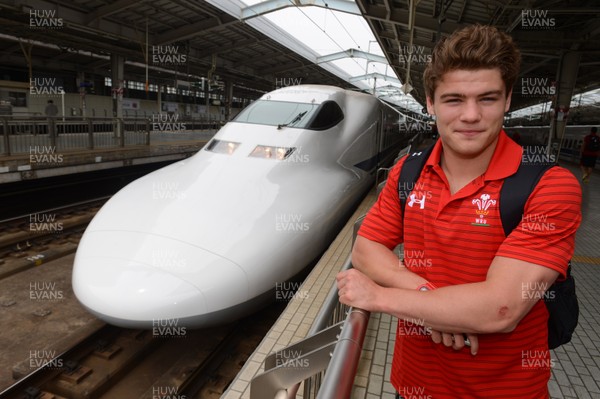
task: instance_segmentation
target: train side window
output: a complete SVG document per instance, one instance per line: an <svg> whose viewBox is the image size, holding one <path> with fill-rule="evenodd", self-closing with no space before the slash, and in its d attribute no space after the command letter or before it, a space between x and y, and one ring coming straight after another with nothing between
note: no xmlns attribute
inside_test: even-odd
<svg viewBox="0 0 600 399"><path fill-rule="evenodd" d="M330 128L336 125L345 118L343 112L337 103L333 101L327 101L322 103L317 112L309 124L307 128L314 130L325 130Z"/></svg>

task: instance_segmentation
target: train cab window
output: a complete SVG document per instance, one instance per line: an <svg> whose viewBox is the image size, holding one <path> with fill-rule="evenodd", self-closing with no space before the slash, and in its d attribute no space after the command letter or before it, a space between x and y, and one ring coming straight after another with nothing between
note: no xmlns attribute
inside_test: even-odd
<svg viewBox="0 0 600 399"><path fill-rule="evenodd" d="M327 101L322 103L314 116L307 127L308 129L317 130L325 130L330 128L336 125L345 118L343 112L337 103L333 101Z"/></svg>
<svg viewBox="0 0 600 399"><path fill-rule="evenodd" d="M308 122L311 121L313 115L319 107L315 104L311 103L301 103L281 101L257 100L240 112L232 122L246 123L295 128L306 128Z"/></svg>

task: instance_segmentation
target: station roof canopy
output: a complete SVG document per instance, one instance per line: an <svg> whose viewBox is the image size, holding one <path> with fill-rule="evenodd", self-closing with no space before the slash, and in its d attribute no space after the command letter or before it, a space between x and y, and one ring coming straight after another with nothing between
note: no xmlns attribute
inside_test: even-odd
<svg viewBox="0 0 600 399"><path fill-rule="evenodd" d="M119 0L113 1L91 0L29 0L0 2L0 50L3 55L0 68L27 70L26 54L30 47L34 71L80 71L110 76L110 54L118 54L126 58L125 78L145 82L145 42L149 43L148 50L150 83L195 80L207 76L212 69L212 77L232 81L238 94L244 90L246 95L257 97L263 92L273 90L277 79L291 70L306 83L318 83L352 87L351 83L310 62L290 49L227 13L204 1L190 0ZM164 54L176 48L177 55L186 55L180 65L166 65L155 60L166 59Z"/></svg>
<svg viewBox="0 0 600 399"><path fill-rule="evenodd" d="M599 56L600 52L600 8L595 0L532 0L525 3L512 0L246 0L136 0L19 0L0 2L0 49L3 55L0 68L27 68L26 55L30 47L34 69L83 71L107 75L110 54L119 54L127 60L125 70L126 78L144 82L147 55L151 81L195 80L210 75L234 82L234 94L258 95L275 87L278 80L292 77L304 83L318 83L365 89L376 79L379 95L387 91L388 99L403 98L408 91L421 105L425 103L421 77L428 55L438 39L465 25L475 23L492 24L511 34L524 54L520 78L546 79L551 84L556 78L562 55L569 50L582 53L575 93L600 88ZM305 10L317 8L327 13L321 20L310 19L321 31L339 24L348 36L353 36L342 15L358 16L372 33L372 41L338 49L325 54L299 40L302 35L289 33L285 27L294 23L289 19L278 26L269 17L288 9ZM151 58L157 53L168 51L169 46L187 57L180 65L156 65ZM513 109L548 100L514 93L520 92L520 79L513 95ZM363 77L339 67L340 57L350 58L365 71ZM40 21L51 21L61 19L62 26L40 26ZM306 31L316 28L306 25Z"/></svg>
<svg viewBox="0 0 600 399"><path fill-rule="evenodd" d="M600 87L600 4L595 0L566 1L554 0L533 0L525 2L506 0L356 0L362 13L369 23L391 66L402 81L410 83L414 90L411 94L423 105L425 97L422 82L424 63L420 62L419 54L430 54L433 46L439 39L466 25L476 23L493 25L510 34L517 43L522 53L522 62L520 76L513 91L512 108L517 109L549 99L525 94L530 88L523 89L522 84L526 84L537 78L539 82L555 82L563 53L577 50L581 55L575 93L583 93Z"/></svg>

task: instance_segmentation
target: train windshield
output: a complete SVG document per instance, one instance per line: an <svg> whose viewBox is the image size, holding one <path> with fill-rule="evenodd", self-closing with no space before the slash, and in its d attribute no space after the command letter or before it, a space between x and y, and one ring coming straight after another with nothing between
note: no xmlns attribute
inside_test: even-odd
<svg viewBox="0 0 600 399"><path fill-rule="evenodd" d="M306 128L312 119L319 106L318 104L262 100L257 100L244 109L235 117L234 122L259 124L293 128Z"/></svg>

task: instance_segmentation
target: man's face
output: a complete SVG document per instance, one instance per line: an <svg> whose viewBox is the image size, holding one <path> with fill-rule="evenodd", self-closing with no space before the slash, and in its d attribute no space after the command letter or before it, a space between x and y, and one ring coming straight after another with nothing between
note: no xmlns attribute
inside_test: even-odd
<svg viewBox="0 0 600 399"><path fill-rule="evenodd" d="M455 70L445 73L439 82L434 94L434 99L427 97L427 108L429 113L436 116L438 130L445 150L460 158L475 158L488 150L493 151L493 145L496 141L502 126L504 114L510 108L510 94L506 97L506 92L499 69L480 69L478 70Z"/></svg>

